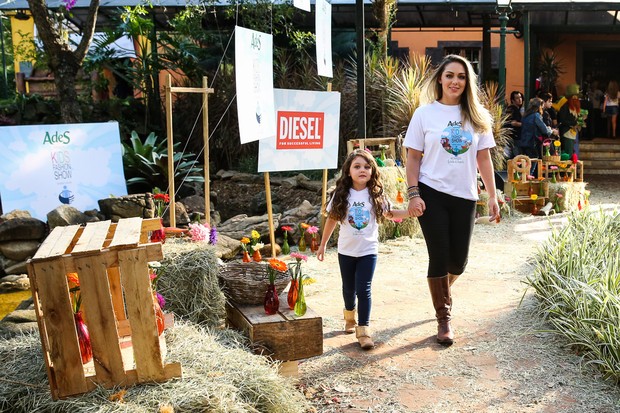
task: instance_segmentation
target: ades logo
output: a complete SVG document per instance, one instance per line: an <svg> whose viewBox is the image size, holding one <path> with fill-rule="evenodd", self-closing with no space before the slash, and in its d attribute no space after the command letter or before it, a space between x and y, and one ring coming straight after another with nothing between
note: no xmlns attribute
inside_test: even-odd
<svg viewBox="0 0 620 413"><path fill-rule="evenodd" d="M319 112L277 111L277 140L276 149L322 149L324 142L324 112Z"/></svg>
<svg viewBox="0 0 620 413"><path fill-rule="evenodd" d="M62 132L55 132L51 135L50 132L46 132L43 140L43 144L57 144L59 143L66 144L70 143L71 139L69 135L69 131L65 131L64 133Z"/></svg>

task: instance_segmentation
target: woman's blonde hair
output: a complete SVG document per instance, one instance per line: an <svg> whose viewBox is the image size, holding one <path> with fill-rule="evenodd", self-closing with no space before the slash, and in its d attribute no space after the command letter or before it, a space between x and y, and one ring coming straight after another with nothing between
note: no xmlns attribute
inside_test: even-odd
<svg viewBox="0 0 620 413"><path fill-rule="evenodd" d="M465 58L458 55L447 55L427 80L423 87L421 101L425 103L431 103L442 98L443 94L442 86L439 82L444 71L447 65L451 63L458 63L462 64L466 72L466 84L465 89L460 98L460 105L464 123L469 123L475 131L479 133L488 132L491 130L493 121L491 114L481 103L477 76L470 62Z"/></svg>

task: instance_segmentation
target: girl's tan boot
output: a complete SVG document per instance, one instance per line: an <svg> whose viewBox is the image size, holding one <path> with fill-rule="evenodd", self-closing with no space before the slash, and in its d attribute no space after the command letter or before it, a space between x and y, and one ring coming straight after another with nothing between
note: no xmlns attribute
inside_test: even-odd
<svg viewBox="0 0 620 413"><path fill-rule="evenodd" d="M351 334L355 332L355 328L357 324L355 319L356 311L355 309L350 311L345 309L343 309L345 323L344 332L347 334Z"/></svg>
<svg viewBox="0 0 620 413"><path fill-rule="evenodd" d="M358 340L362 349L366 350L371 349L375 346L371 336L370 328L367 326L356 326L355 329L356 333L356 337Z"/></svg>

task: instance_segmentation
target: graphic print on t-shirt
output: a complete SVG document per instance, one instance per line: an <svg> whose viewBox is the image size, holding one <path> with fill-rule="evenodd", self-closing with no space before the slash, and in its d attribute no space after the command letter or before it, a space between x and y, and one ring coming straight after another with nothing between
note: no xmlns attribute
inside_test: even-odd
<svg viewBox="0 0 620 413"><path fill-rule="evenodd" d="M461 122L452 122L451 120L441 134L441 144L444 149L445 150L456 157L461 154L466 153L469 149L473 141L473 137L469 131L463 130Z"/></svg>
<svg viewBox="0 0 620 413"><path fill-rule="evenodd" d="M370 219L370 212L365 206L365 202L354 202L349 209L348 220L349 224L354 228L358 230L362 230L368 226Z"/></svg>

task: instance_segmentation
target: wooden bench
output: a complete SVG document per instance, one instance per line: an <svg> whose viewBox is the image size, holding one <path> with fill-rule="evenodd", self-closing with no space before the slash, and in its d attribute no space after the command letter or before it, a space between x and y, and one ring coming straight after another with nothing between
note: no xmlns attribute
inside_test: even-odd
<svg viewBox="0 0 620 413"><path fill-rule="evenodd" d="M323 341L322 318L309 308L304 316L298 317L288 308L286 294L281 294L280 299L280 309L275 315L266 315L262 305L238 305L233 302L228 302L226 306L227 324L244 332L251 340L255 352L283 362L280 368L280 373L287 376L298 376L298 360L309 358L323 354Z"/></svg>

